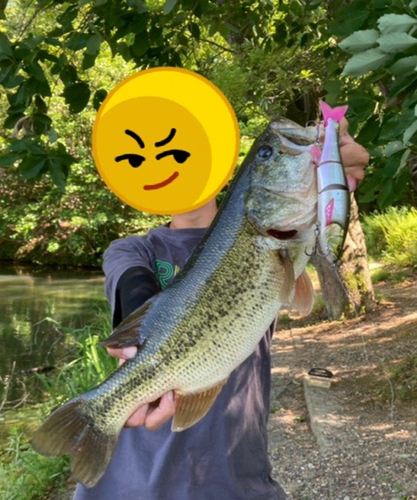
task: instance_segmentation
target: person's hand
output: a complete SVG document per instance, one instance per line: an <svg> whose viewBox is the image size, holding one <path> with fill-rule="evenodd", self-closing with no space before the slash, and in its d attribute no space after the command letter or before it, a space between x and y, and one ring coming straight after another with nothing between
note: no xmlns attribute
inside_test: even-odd
<svg viewBox="0 0 417 500"><path fill-rule="evenodd" d="M344 166L349 185L351 192L355 189L357 183L363 180L365 174L364 170L368 164L370 156L366 149L356 142L348 133L348 122L344 117L340 125L340 150L342 158L342 162Z"/></svg>
<svg viewBox="0 0 417 500"><path fill-rule="evenodd" d="M370 156L364 147L357 143L348 133L348 121L344 117L340 124L340 151L348 182L350 191L353 191L356 187L357 183L363 180L365 175L364 171L369 161ZM323 143L325 134L325 130L322 124L320 126L320 139Z"/></svg>
<svg viewBox="0 0 417 500"><path fill-rule="evenodd" d="M174 395L172 391L170 391L157 400L139 407L129 418L125 424L125 427L139 427L143 426L150 430L155 430L157 429L173 416L175 410ZM109 354L119 359L119 366L127 360L134 357L137 351L137 347L122 348L124 349L106 348Z"/></svg>

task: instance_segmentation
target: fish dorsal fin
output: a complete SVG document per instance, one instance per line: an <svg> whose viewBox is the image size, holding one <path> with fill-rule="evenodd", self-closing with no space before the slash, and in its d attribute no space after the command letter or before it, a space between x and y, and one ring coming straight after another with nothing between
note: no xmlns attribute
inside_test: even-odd
<svg viewBox="0 0 417 500"><path fill-rule="evenodd" d="M175 401L175 411L171 427L172 432L179 432L189 428L202 419L209 411L227 380L225 380L212 387L201 392L189 394L182 394L176 390Z"/></svg>
<svg viewBox="0 0 417 500"><path fill-rule="evenodd" d="M137 309L134 311L117 326L109 337L100 343L105 347L116 348L122 348L134 346L139 346L143 343L145 339L141 331L146 315L156 300L159 294L157 294L149 299Z"/></svg>
<svg viewBox="0 0 417 500"><path fill-rule="evenodd" d="M284 269L284 280L279 298L281 303L289 305L291 302L294 289L295 280L293 263L292 262L287 251L282 249L279 253L279 257L283 265Z"/></svg>
<svg viewBox="0 0 417 500"><path fill-rule="evenodd" d="M296 309L303 314L309 314L313 308L314 302L314 298L315 294L312 282L306 270L297 278L295 285L295 294L293 300L291 304L291 308Z"/></svg>

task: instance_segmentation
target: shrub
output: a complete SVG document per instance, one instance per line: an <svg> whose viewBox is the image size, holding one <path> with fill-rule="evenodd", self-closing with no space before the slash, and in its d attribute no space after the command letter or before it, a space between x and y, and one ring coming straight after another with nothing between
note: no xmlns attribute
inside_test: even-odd
<svg viewBox="0 0 417 500"><path fill-rule="evenodd" d="M363 223L363 228L365 233L368 251L369 255L375 258L382 258L385 262L401 267L405 267L410 266L417 267L417 209L413 207L390 207L385 213L375 213L364 218Z"/></svg>

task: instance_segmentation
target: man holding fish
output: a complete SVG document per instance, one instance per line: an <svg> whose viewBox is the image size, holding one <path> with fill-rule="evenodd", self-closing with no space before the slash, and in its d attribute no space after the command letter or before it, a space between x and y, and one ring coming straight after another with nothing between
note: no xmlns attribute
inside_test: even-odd
<svg viewBox="0 0 417 500"><path fill-rule="evenodd" d="M107 184L125 201L143 211L155 201L163 207L151 213L172 213L172 224L153 229L143 237L134 236L114 241L105 253L106 294L112 307L114 331L103 343L122 362L119 368L97 387L69 401L54 411L34 434L32 444L36 451L47 456L71 455L71 471L78 484L74 500L284 500L284 490L271 477L267 446L267 427L271 381L270 366L270 346L278 310L285 305L307 314L312 310L314 289L305 270L311 249L316 247L318 232L321 250L332 261L339 256L349 221L349 189L364 177L363 170L370 157L347 133L346 107L333 109L321 103L324 120L324 145L320 147L320 126L303 127L282 117L272 121L256 140L232 182L218 212L213 196L225 182L224 171L235 165L238 146L237 120L227 100L211 83L187 70L156 68L133 75L113 89L99 109L93 133L94 158ZM161 90L171 92L168 100L152 94Z"/></svg>
<svg viewBox="0 0 417 500"><path fill-rule="evenodd" d="M153 402L149 402L136 409L127 420L112 459L103 477L91 489L78 484L74 500L126 500L130 499L157 500L269 500L286 498L283 489L270 476L270 466L267 454L267 422L269 411L269 395L271 383L269 347L275 327L274 322L249 357L231 373L211 409L201 421L182 432L172 432L169 422L176 410L178 396L171 389ZM147 300L165 288L172 282L176 270L182 268L218 212L214 198L199 208L188 213L172 215L171 224L151 230L146 236L125 238L112 243L104 255L104 269L106 276L106 292L112 307L115 328ZM369 154L347 134L348 122L343 118L340 128L340 153L351 191L364 176L364 169L369 160ZM137 355L137 347L131 346L123 348L108 347L109 354L118 358L121 364ZM258 155L267 156L267 150L258 149Z"/></svg>

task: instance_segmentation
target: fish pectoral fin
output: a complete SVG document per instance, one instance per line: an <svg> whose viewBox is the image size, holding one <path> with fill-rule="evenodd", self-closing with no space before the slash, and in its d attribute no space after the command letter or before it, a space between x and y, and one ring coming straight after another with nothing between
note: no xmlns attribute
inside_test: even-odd
<svg viewBox="0 0 417 500"><path fill-rule="evenodd" d="M197 393L187 394L182 394L176 390L175 401L175 411L171 427L172 432L179 432L189 428L202 419L209 411L213 405L216 399L227 380L225 380L206 390Z"/></svg>
<svg viewBox="0 0 417 500"><path fill-rule="evenodd" d="M100 343L105 347L116 348L122 348L134 346L140 346L145 340L141 334L141 330L146 314L155 301L159 294L157 294L148 300L126 318L115 328L110 336Z"/></svg>
<svg viewBox="0 0 417 500"><path fill-rule="evenodd" d="M312 282L306 270L297 278L295 285L295 294L293 300L291 304L291 308L297 310L303 314L309 314L313 308L314 302L314 298L315 294Z"/></svg>
<svg viewBox="0 0 417 500"><path fill-rule="evenodd" d="M286 250L279 250L279 257L284 268L284 281L280 293L279 299L282 304L290 304L294 293L294 288L295 282L294 269L293 264L289 255Z"/></svg>

